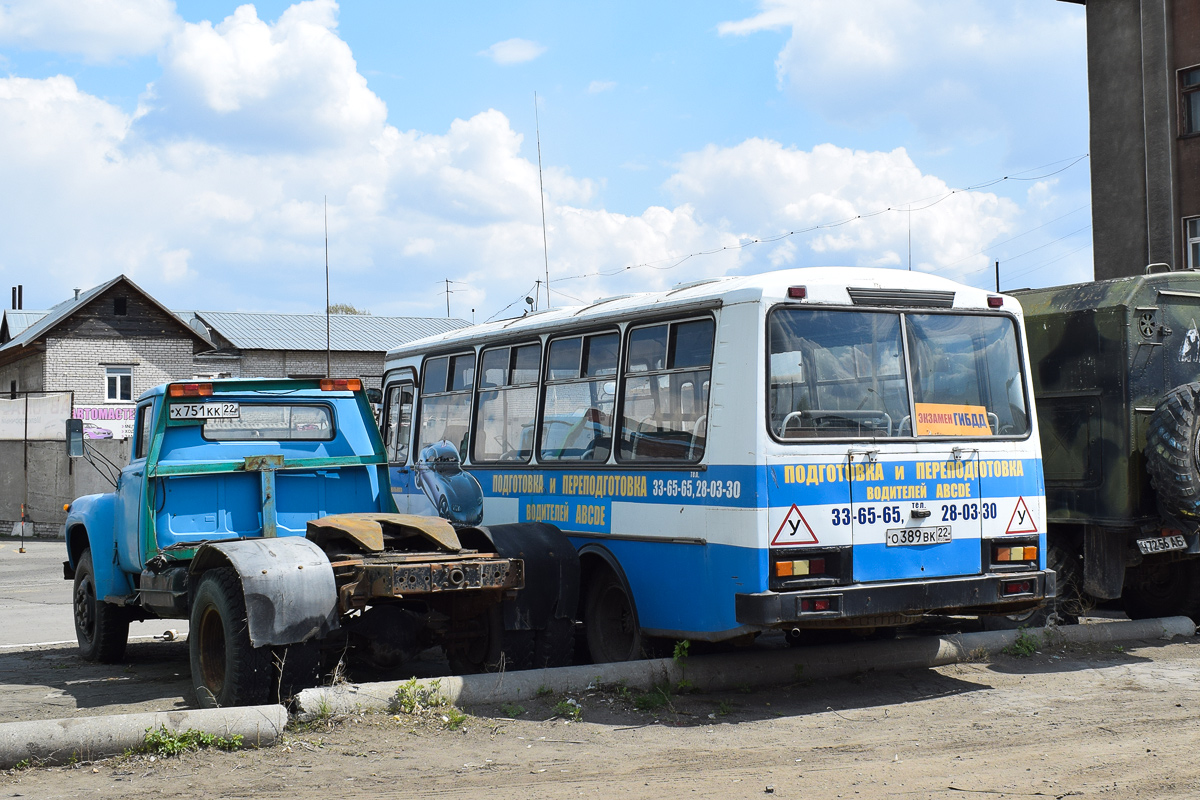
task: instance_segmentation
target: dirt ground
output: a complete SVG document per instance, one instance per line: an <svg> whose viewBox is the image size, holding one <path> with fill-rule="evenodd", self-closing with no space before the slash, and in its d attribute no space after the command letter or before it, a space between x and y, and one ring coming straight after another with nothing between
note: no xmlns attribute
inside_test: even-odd
<svg viewBox="0 0 1200 800"><path fill-rule="evenodd" d="M463 720L453 708L431 708L417 714L370 714L294 727L278 747L229 753L209 750L168 757L126 756L91 764L0 773L0 797L219 798L446 797L535 798L600 797L655 798L864 798L1085 797L1124 798L1200 796L1200 764L1194 756L1200 740L1200 640L1118 647L1067 649L1043 646L1035 655L898 673L868 673L850 679L804 682L749 693L703 694L677 690L641 696L611 686L571 697L550 696L516 707L467 709ZM172 659L162 666L173 674L181 665ZM568 719L575 706L578 702L581 720Z"/></svg>

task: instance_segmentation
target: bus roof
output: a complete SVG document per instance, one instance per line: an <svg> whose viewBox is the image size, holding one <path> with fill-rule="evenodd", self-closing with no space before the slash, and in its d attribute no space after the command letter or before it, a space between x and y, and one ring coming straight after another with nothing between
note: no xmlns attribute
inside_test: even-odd
<svg viewBox="0 0 1200 800"><path fill-rule="evenodd" d="M884 292L943 293L940 298L949 307L967 309L986 309L988 297L996 294L931 274L894 269L850 267L811 267L767 272L753 275L721 277L682 284L667 290L631 294L599 299L587 305L562 306L517 317L479 324L412 341L388 351L387 359L425 352L447 343L463 343L522 332L531 333L559 329L567 325L585 327L590 323L598 324L659 311L666 313L678 309L724 306L740 303L783 302L788 300L788 288L796 286L806 287L806 303L828 305L918 306L916 302L870 302L852 299L849 289L872 289ZM1003 309L1020 314L1019 303L1005 296Z"/></svg>

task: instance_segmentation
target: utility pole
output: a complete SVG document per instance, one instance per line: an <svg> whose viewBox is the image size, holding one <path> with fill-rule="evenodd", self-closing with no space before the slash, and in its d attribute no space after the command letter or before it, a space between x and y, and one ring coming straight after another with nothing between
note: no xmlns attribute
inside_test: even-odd
<svg viewBox="0 0 1200 800"><path fill-rule="evenodd" d="M545 283L547 298L547 309L551 308L550 283L548 267L548 246L544 202L544 193L542 173L542 162L540 146L540 124L537 107L537 96L535 91L534 95L535 107L535 124L539 169L539 199L541 207L544 248L545 274Z"/></svg>
<svg viewBox="0 0 1200 800"><path fill-rule="evenodd" d="M326 377L331 378L331 333L330 308L329 252L327 210L327 195L324 199L325 252L325 277L326 299L327 343L327 366Z"/></svg>
<svg viewBox="0 0 1200 800"><path fill-rule="evenodd" d="M1000 262L997 260L995 263L995 280L996 292L999 293L1000 291L1000 273L999 266Z"/></svg>

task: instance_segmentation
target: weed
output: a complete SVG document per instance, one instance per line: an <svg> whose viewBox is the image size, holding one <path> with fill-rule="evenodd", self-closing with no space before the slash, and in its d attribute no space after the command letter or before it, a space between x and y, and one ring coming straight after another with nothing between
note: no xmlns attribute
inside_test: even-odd
<svg viewBox="0 0 1200 800"><path fill-rule="evenodd" d="M1018 630L1018 635L1012 644L1003 648L1003 652L1008 655L1021 658L1028 657L1034 654L1037 650L1039 643L1036 634L1031 633L1028 629L1023 627Z"/></svg>
<svg viewBox="0 0 1200 800"><path fill-rule="evenodd" d="M568 698L555 704L553 708L555 715L566 718L572 721L580 721L582 718L582 708L578 702L572 698Z"/></svg>
<svg viewBox="0 0 1200 800"><path fill-rule="evenodd" d="M743 682L736 685L735 688L739 693L745 694L749 694L753 691L753 687L748 683Z"/></svg>
<svg viewBox="0 0 1200 800"><path fill-rule="evenodd" d="M26 758L20 761L15 764L12 768L15 771L20 771L28 769L33 766L31 759Z"/></svg>
<svg viewBox="0 0 1200 800"><path fill-rule="evenodd" d="M986 648L982 646L979 646L968 653L966 661L972 663L984 662L988 660L989 654Z"/></svg>
<svg viewBox="0 0 1200 800"><path fill-rule="evenodd" d="M1113 647L1113 652L1117 654L1121 654L1125 653L1125 647L1118 644Z"/></svg>
<svg viewBox="0 0 1200 800"><path fill-rule="evenodd" d="M673 661L681 666L683 666L689 654L690 646L690 640L685 639L676 642L673 651Z"/></svg>
<svg viewBox="0 0 1200 800"><path fill-rule="evenodd" d="M675 692L680 694L690 692L694 690L694 687L690 680L683 678L676 683L674 688Z"/></svg>
<svg viewBox="0 0 1200 800"><path fill-rule="evenodd" d="M523 706L513 703L505 703L500 706L501 710L506 716L514 718L518 717L524 714L526 710Z"/></svg>
<svg viewBox="0 0 1200 800"><path fill-rule="evenodd" d="M541 685L536 691L535 696L541 698L549 696L553 694L553 690L549 687L545 685Z"/></svg>
<svg viewBox="0 0 1200 800"><path fill-rule="evenodd" d="M316 704L315 713L316 721L328 721L333 715L333 710L327 698L322 695Z"/></svg>
<svg viewBox="0 0 1200 800"><path fill-rule="evenodd" d="M667 684L662 684L647 692L636 697L634 701L635 708L644 712L650 712L655 711L664 707L671 708L671 687Z"/></svg>
<svg viewBox="0 0 1200 800"><path fill-rule="evenodd" d="M720 716L727 716L734 709L731 703L725 700L721 700L718 705L717 711L716 713Z"/></svg>
<svg viewBox="0 0 1200 800"><path fill-rule="evenodd" d="M417 678L413 678L398 685L392 701L390 710L412 715L417 714L426 709L441 707L449 705L447 699L440 694L440 680L433 680L427 685L420 685Z"/></svg>
<svg viewBox="0 0 1200 800"><path fill-rule="evenodd" d="M457 730L469 719L468 715L452 705L450 705L445 710L441 718L446 727L451 730Z"/></svg>
<svg viewBox="0 0 1200 800"><path fill-rule="evenodd" d="M133 751L163 757L176 755L183 752L212 748L228 751L237 750L243 748L243 738L240 734L227 737L190 729L179 732L167 730L164 725L158 729L148 728L141 746Z"/></svg>

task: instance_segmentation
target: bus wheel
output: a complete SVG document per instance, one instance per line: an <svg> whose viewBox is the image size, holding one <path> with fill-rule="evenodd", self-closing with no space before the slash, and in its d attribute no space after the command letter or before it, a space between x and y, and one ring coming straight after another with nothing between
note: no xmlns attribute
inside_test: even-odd
<svg viewBox="0 0 1200 800"><path fill-rule="evenodd" d="M197 590L191 613L188 639L191 672L198 703L203 708L224 707L261 704L268 702L272 681L271 647L256 648L252 646L248 632L246 605L240 581L231 568L218 568L204 573Z"/></svg>
<svg viewBox="0 0 1200 800"><path fill-rule="evenodd" d="M1014 630L1026 627L1045 627L1054 617L1058 625L1077 624L1079 620L1091 607L1088 597L1082 591L1082 572L1078 557L1068 545L1050 544L1046 554L1047 567L1055 571L1057 578L1057 596L1046 600L1042 606L1013 614L983 616L981 621L985 630Z"/></svg>
<svg viewBox="0 0 1200 800"><path fill-rule="evenodd" d="M81 658L85 660L103 663L116 663L122 659L128 639L129 617L122 609L112 604L104 602L96 597L95 572L90 549L85 549L81 556L76 569L73 590L73 614Z"/></svg>
<svg viewBox="0 0 1200 800"><path fill-rule="evenodd" d="M1200 608L1197 596L1200 592L1195 582L1200 577L1197 573L1197 561L1160 561L1127 570L1126 581L1122 595L1122 607L1131 619L1142 619L1180 614L1187 615L1196 615Z"/></svg>
<svg viewBox="0 0 1200 800"><path fill-rule="evenodd" d="M625 585L611 570L605 570L596 575L588 588L585 606L585 626L588 650L593 663L620 662L637 659L641 656L642 638L633 602Z"/></svg>

